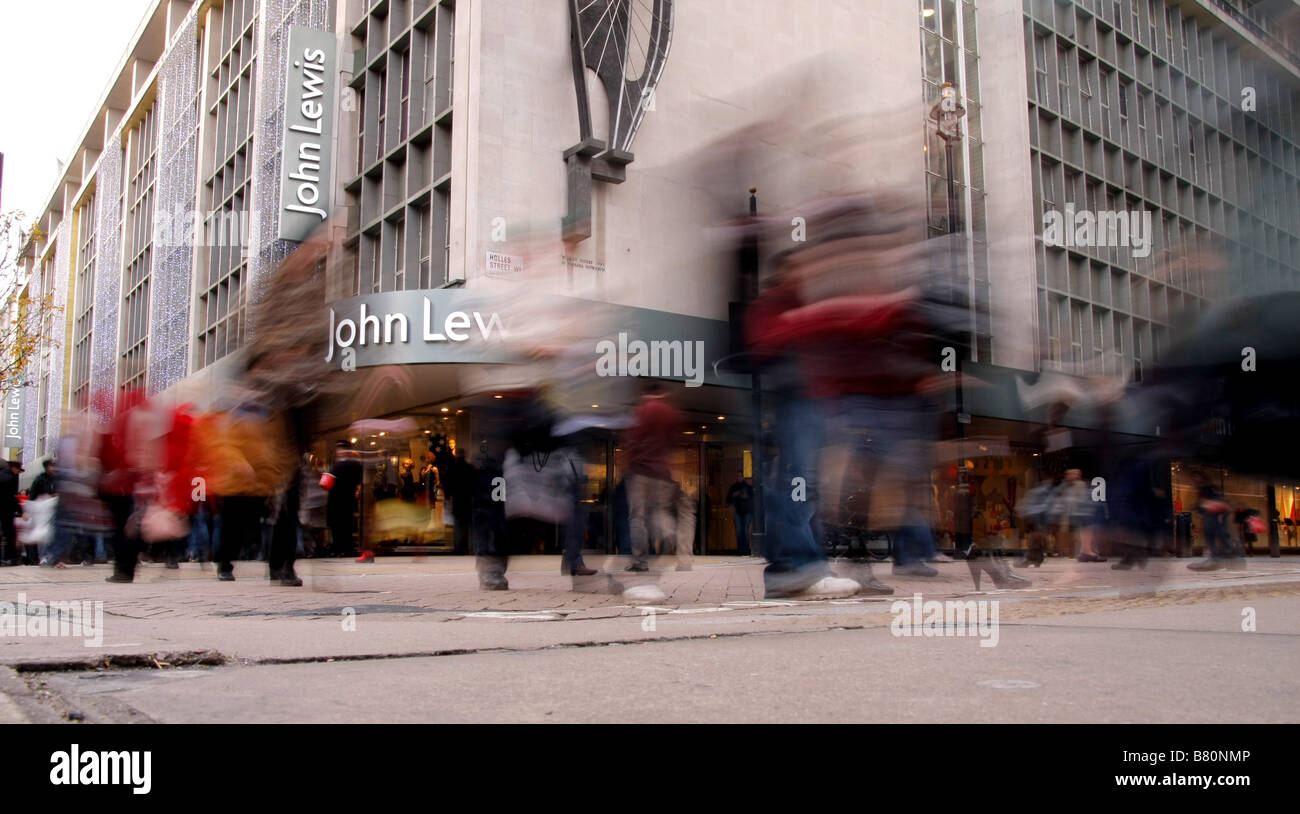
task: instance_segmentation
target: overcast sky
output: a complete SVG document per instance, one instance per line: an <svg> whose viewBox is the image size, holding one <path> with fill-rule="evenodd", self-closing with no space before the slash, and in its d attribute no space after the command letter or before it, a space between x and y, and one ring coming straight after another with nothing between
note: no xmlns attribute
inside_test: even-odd
<svg viewBox="0 0 1300 814"><path fill-rule="evenodd" d="M82 137L83 129L99 102L145 13L153 6L153 0L0 0L0 152L5 153L0 205L4 210L23 209L30 219L41 211L58 177L57 160L67 161Z"/></svg>

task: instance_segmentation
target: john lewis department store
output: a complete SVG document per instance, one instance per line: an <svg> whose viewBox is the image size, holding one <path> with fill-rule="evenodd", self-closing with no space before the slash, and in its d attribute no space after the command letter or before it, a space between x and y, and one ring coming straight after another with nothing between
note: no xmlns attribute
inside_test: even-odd
<svg viewBox="0 0 1300 814"><path fill-rule="evenodd" d="M759 185L761 210L788 208L828 176L847 186L886 182L917 190L929 206L932 232L951 228L939 150L916 151L917 161L883 161L871 149L825 157L818 146L777 132L765 175L721 190L705 167L736 127L811 99L831 111L876 109L883 99L933 104L941 80L958 84L968 116L955 184L959 225L969 230L976 258L977 363L1008 372L1070 367L1062 349L1099 346L1121 367L1153 349L1175 289L1133 267L1130 290L1161 294L1108 299L1108 287L1057 286L1055 272L1103 260L1041 245L1032 223L1045 189L1074 189L1026 166L1051 163L1044 126L1049 98L1026 89L1026 69L1040 44L1026 33L1054 30L1059 40L1085 31L1146 38L1106 7L1099 17L1079 3L1069 26L1062 6L959 2L845 2L806 0L794 26L785 0L516 2L499 0L158 0L141 23L39 218L46 239L28 245L24 265L28 293L50 292L63 310L23 392L23 460L36 461L52 453L64 409L97 411L96 395L136 388L200 402L229 378L250 333L249 315L276 267L323 218L349 259L328 265L321 308L362 333L375 315L382 342L353 343L355 372L342 373L341 352L321 367L356 379L358 399L316 429L321 457L355 420L411 417L417 429L401 438L360 432L356 444L386 463L385 478L441 433L475 453L475 423L516 380L512 357L485 341L493 307L470 302L551 295L610 308L609 325L638 327L644 336L705 343L702 386L675 389L692 420L675 468L678 481L702 494L701 548L725 551L734 545L725 507L725 489L752 466L749 378L713 365L732 353L727 316L737 296L733 260L704 229L744 205L750 183ZM1010 437L1016 465L989 469L989 501L1005 502L1009 473L1026 489L1034 475L1032 416L1009 405L967 405L973 433ZM585 449L592 501L618 483L620 460L613 427ZM1209 12L1168 2L1205 39L1210 77L1226 51ZM832 49L853 54L851 82L808 65L808 56ZM931 145L932 127L921 108L900 131L909 145ZM1052 310L1067 289L1074 312ZM1021 250L1041 268L1037 277L1018 258ZM1014 91L980 97L980 84ZM559 318L533 309L535 326ZM1107 279L1133 265L1121 256ZM1025 99L1039 105L1026 122Z"/></svg>
<svg viewBox="0 0 1300 814"><path fill-rule="evenodd" d="M770 114L782 100L753 98L754 66L732 56L744 52L777 75L824 46L848 48L886 27L897 28L900 53L874 52L866 64L888 93L915 93L916 27L911 10L862 7L831 19L835 3L819 0L804 48L769 40L760 31L778 30L788 11L783 3L765 2L746 8L762 30L738 30L729 15L668 0L531 3L477 0L157 0L136 32L38 219L46 237L27 245L23 265L27 295L51 294L62 310L22 392L22 441L11 452L30 462L53 454L65 410L102 413L112 394L135 389L203 404L238 368L252 313L277 265L323 220L350 259L329 263L321 307L361 325L362 313L407 313L412 340L392 359L377 344L356 345L356 372L342 373L335 357L321 369L356 377L357 405L317 428L320 447L329 447L357 419L413 418L422 437L446 433L472 453L475 416L495 402L492 384L464 385L469 372L510 367L474 341L454 341L464 327L444 320L458 312L457 297L544 293L608 304L626 323L665 339L705 343L699 385L677 390L691 422L674 469L684 488L702 492L701 548L734 548L725 502L725 489L751 467L748 377L713 367L731 352L727 318L734 294L733 260L704 234L722 197L743 208L748 180L729 190L706 189L689 160L743 121ZM613 428L588 449L590 488L597 494L615 482L620 459ZM359 435L357 444L392 466L418 453L420 439ZM785 179L767 186L765 201L797 200L798 186ZM425 341L421 312L429 306L445 341ZM869 155L835 169L842 176L868 171ZM383 378L392 363L404 372L400 388ZM904 179L921 188L920 162ZM698 90L698 76L709 76L715 86Z"/></svg>

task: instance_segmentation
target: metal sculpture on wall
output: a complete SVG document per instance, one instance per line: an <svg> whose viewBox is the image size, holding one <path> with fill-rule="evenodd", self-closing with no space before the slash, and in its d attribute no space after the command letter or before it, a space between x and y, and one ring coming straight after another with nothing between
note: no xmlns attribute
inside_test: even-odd
<svg viewBox="0 0 1300 814"><path fill-rule="evenodd" d="M625 181L625 166L633 160L631 146L647 110L653 108L653 93L665 66L671 40L674 0L569 0L572 61L580 129L580 141L564 152L568 179L568 206L562 227L565 241L590 237L591 185L593 179L614 183ZM586 70L593 70L605 89L609 108L608 142L594 137L586 81Z"/></svg>

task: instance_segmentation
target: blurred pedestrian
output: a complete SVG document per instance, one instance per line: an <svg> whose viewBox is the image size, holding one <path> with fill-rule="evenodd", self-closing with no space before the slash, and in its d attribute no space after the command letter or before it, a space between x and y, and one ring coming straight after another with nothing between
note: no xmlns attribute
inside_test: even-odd
<svg viewBox="0 0 1300 814"><path fill-rule="evenodd" d="M1041 567L1045 556L1046 536L1050 529L1053 494L1058 484L1052 479L1045 478L1029 489L1021 499L1017 507L1017 511L1023 523L1023 535L1025 554L1019 564L1022 568L1029 566Z"/></svg>
<svg viewBox="0 0 1300 814"><path fill-rule="evenodd" d="M348 441L341 440L336 443L335 461L328 475L321 480L328 490L326 505L326 519L330 534L330 552L337 557L352 557L355 553L355 516L358 506L359 492L364 476L364 470L355 452Z"/></svg>
<svg viewBox="0 0 1300 814"><path fill-rule="evenodd" d="M1188 569L1196 571L1210 571L1224 568L1241 569L1246 568L1246 560L1239 541L1234 538L1230 530L1230 519L1231 507L1218 487L1214 485L1204 472L1196 471L1192 476L1197 489L1197 510L1202 520L1202 527L1206 542L1206 556L1203 560L1189 564Z"/></svg>
<svg viewBox="0 0 1300 814"><path fill-rule="evenodd" d="M649 558L652 541L669 541L677 548L678 565L690 566L690 549L683 550L683 544L689 544L680 533L673 508L680 505L672 475L669 456L680 444L685 422L685 415L670 399L659 383L650 380L644 387L644 395L634 414L634 424L626 433L624 441L627 492L628 496L632 559L626 570L632 572L649 571ZM653 586L638 586L649 597L659 590ZM687 522L694 528L692 515Z"/></svg>
<svg viewBox="0 0 1300 814"><path fill-rule="evenodd" d="M18 490L20 473L24 471L19 461L11 460L0 470L0 566L13 566L18 564L19 551L16 534L15 519L19 513Z"/></svg>
<svg viewBox="0 0 1300 814"><path fill-rule="evenodd" d="M739 480L731 485L726 496L726 503L732 510L738 554L742 556L750 556L750 530L752 526L753 512L753 487L750 478L742 476Z"/></svg>
<svg viewBox="0 0 1300 814"><path fill-rule="evenodd" d="M34 479L28 491L30 499L35 499L47 495L57 495L56 464L54 458L48 458L42 462L42 473Z"/></svg>
<svg viewBox="0 0 1300 814"><path fill-rule="evenodd" d="M1097 506L1079 468L1066 469L1064 479L1058 487L1055 497L1055 513L1061 524L1066 556L1073 556L1080 562L1104 562L1108 559L1096 552L1094 540L1098 517Z"/></svg>
<svg viewBox="0 0 1300 814"><path fill-rule="evenodd" d="M134 497L141 473L139 465L140 445L137 412L143 399L139 391L131 390L120 396L108 430L100 435L98 458L100 466L99 496L108 509L112 525L112 544L114 552L114 573L105 581L119 583L129 583L133 581L139 554L139 526L130 522L135 506Z"/></svg>

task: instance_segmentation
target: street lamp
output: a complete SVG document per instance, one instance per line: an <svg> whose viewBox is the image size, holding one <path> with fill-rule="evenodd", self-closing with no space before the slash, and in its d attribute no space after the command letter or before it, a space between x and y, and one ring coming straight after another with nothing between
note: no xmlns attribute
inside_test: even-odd
<svg viewBox="0 0 1300 814"><path fill-rule="evenodd" d="M967 110L960 103L960 95L951 81L945 81L940 88L940 98L930 112L931 118L935 120L937 133L944 142L947 191L947 233L949 242L950 273L956 273L958 258L956 240L952 237L958 230L958 213L956 196L953 152L955 144L959 144L962 137L960 123ZM956 391L956 434L958 441L958 490L969 489L969 473L961 443L965 436L964 427L970 420L964 409L964 391L962 377L963 355L958 353L956 363L957 386ZM973 501L962 501L967 511L973 510ZM967 344L973 346L973 332L968 329ZM971 550L962 554L973 554L973 537Z"/></svg>
<svg viewBox="0 0 1300 814"><path fill-rule="evenodd" d="M967 111L960 103L959 95L954 85L950 82L944 82L940 89L940 99L932 109L930 115L936 122L938 136L944 140L945 148L948 212L948 235L956 232L957 216L953 154L953 145L960 142L961 136L960 121Z"/></svg>

